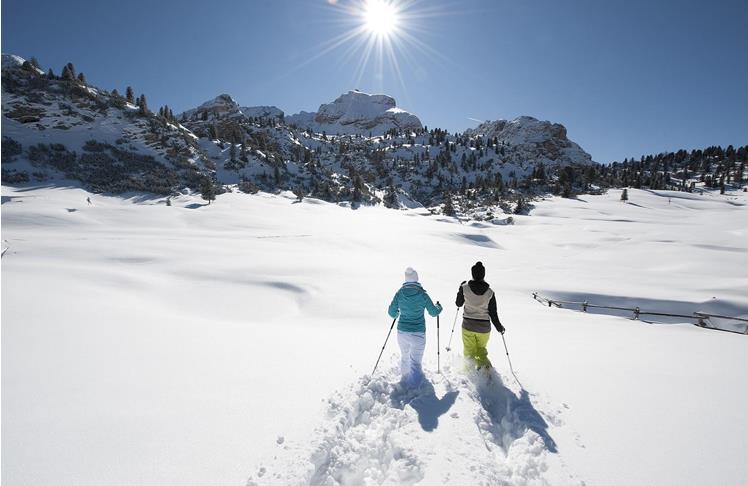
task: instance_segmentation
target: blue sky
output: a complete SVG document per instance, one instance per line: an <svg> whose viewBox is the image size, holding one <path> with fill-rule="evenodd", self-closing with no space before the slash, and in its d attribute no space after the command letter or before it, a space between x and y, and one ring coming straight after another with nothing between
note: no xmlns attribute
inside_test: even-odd
<svg viewBox="0 0 748 486"><path fill-rule="evenodd" d="M145 93L151 107L167 104L177 113L222 93L229 93L243 105L274 104L289 113L313 109L352 88L393 95L401 107L417 114L426 125L456 131L477 125L475 121L529 115L565 124L571 137L600 162L682 148L748 143L748 2L733 0L702 1L576 0L417 0L407 9L413 18L400 27L426 48L404 41L396 45L402 82L388 61L381 70L371 61L360 76L356 75L362 51L345 56L347 45L318 56L321 46L355 26L355 18L341 10L350 0L337 0L337 6L328 5L329 0L231 0L201 1L3 0L2 5L2 51L36 59L59 74L61 66L70 60L96 86L123 91L129 83L137 93Z"/></svg>

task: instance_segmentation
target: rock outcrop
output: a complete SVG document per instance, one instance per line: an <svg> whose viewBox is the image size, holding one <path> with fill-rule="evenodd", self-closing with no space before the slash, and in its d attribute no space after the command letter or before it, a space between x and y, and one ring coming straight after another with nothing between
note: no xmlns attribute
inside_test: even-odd
<svg viewBox="0 0 748 486"><path fill-rule="evenodd" d="M332 103L322 104L316 113L304 112L286 117L286 121L301 128L309 129L315 132L325 132L329 134L340 134L381 135L394 128L404 130L415 130L423 127L418 117L397 107L395 99L389 96L379 94L373 95L354 90L340 96Z"/></svg>

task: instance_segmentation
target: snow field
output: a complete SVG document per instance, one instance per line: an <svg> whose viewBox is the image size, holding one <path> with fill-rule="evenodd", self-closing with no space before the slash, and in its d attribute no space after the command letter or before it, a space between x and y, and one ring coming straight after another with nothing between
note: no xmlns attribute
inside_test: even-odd
<svg viewBox="0 0 748 486"><path fill-rule="evenodd" d="M7 484L245 484L249 479L259 484L552 484L739 484L748 474L744 457L747 345L746 336L698 328L688 323L635 321L623 317L547 308L531 299L533 290L552 296L584 295L591 302L641 302L655 310L722 310L729 315L748 315L748 198L742 193L720 196L629 190L630 204L619 202L620 193L537 202L531 217L515 216L515 226L457 222L418 210L397 211L366 207L356 210L307 199L295 205L290 196L226 194L209 206L189 194L171 201L131 194L123 198L93 195L75 187L3 188L2 329L2 481ZM511 356L527 396L512 381L498 334L489 341L489 354L500 376L486 385L461 374L458 328L450 355L442 349L442 375L436 375L435 320L429 319L424 367L432 387L411 400L393 401L397 347L392 337L372 383L365 384L390 324L385 311L407 265L415 267L432 299L442 301L441 344L447 346L457 287L479 259L496 294Z"/></svg>

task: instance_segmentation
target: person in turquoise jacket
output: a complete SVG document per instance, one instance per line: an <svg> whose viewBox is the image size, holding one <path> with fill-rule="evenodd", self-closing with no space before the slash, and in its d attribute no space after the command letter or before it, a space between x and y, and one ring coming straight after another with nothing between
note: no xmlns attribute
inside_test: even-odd
<svg viewBox="0 0 748 486"><path fill-rule="evenodd" d="M408 267L405 272L405 282L392 299L388 312L393 319L398 317L398 341L401 351L401 369L402 377L401 381L406 387L411 388L419 386L423 380L422 361L425 345L425 325L424 310L434 317L441 313L442 307L438 302L436 306L418 281L418 274L413 268Z"/></svg>

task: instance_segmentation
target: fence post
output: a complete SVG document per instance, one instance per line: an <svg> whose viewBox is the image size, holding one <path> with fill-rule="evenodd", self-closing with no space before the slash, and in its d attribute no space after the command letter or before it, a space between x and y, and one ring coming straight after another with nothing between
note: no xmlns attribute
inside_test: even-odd
<svg viewBox="0 0 748 486"><path fill-rule="evenodd" d="M710 319L712 317L737 320L748 323L748 319L741 317L736 317L724 316L716 314L713 315L700 312L694 312L690 315L660 313L651 311L643 314L648 315L663 316L682 317L697 320L696 325L703 328L710 329L715 329L748 335L748 324L744 331L726 329L712 326ZM563 308L562 304L577 305L581 304L583 312L588 312L589 305L598 308L621 310L619 311L633 310L632 320L640 320L642 312L640 307L636 307L632 309L623 307L614 307L602 306L591 304L587 301L577 302L555 301L541 296L536 292L531 293L535 299L542 304L544 301L551 307Z"/></svg>

